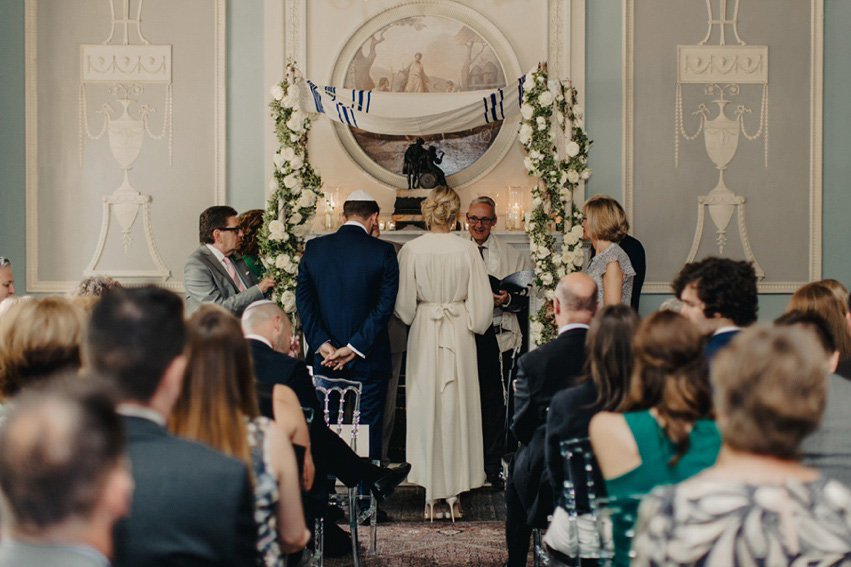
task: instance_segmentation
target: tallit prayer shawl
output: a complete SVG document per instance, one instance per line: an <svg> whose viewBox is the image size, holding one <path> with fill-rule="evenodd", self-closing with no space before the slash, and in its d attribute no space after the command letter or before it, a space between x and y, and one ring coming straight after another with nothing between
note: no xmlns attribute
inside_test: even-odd
<svg viewBox="0 0 851 567"><path fill-rule="evenodd" d="M373 133L392 135L424 135L463 131L519 116L523 90L521 78L506 87L488 91L471 91L452 93L403 93L368 91L319 86L308 80L301 80L298 84L301 110L306 113L319 113L339 123Z"/></svg>

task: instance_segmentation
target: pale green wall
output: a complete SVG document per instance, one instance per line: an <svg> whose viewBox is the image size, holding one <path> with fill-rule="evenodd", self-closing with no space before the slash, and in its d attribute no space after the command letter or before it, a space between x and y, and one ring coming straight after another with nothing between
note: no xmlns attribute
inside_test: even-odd
<svg viewBox="0 0 851 567"><path fill-rule="evenodd" d="M263 85L263 0L230 0L228 4L227 75L227 177L229 202L239 210L263 206L264 185L263 124L266 114L267 85ZM844 244L851 241L851 224L846 220L851 208L851 161L847 156L851 147L851 113L847 109L847 93L851 91L851 37L845 31L851 23L851 0L825 0L825 89L823 267L823 274L851 285L851 266ZM587 5L586 107L588 131L594 140L590 161L594 174L586 189L590 194L603 192L620 198L622 189L621 152L622 120L622 0L588 0ZM24 190L25 186L24 123L24 0L0 0L0 168L0 254L13 257L19 282L24 283L25 225ZM787 296L761 296L761 317L770 318L782 312ZM657 307L666 296L644 296L642 312Z"/></svg>

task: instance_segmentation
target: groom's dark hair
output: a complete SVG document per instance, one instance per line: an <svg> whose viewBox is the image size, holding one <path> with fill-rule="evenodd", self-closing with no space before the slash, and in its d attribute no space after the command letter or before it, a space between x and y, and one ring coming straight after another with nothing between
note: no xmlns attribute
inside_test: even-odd
<svg viewBox="0 0 851 567"><path fill-rule="evenodd" d="M349 221L354 217L364 219L368 219L371 215L380 211L377 201L348 201L344 203L343 210L345 216Z"/></svg>

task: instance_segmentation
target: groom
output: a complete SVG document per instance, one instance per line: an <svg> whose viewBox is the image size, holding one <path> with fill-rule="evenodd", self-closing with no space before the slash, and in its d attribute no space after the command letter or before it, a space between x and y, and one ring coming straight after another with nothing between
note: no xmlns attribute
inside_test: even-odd
<svg viewBox="0 0 851 567"><path fill-rule="evenodd" d="M347 221L337 232L308 241L299 268L296 292L297 307L309 348L307 360L313 363L314 374L355 380L363 384L360 422L369 426L369 458L381 460L383 410L388 380L391 373L391 359L387 323L395 304L398 287L399 270L395 250L391 244L370 236L374 224L378 222L379 207L374 198L365 191L359 190L351 194L344 203L343 212Z"/></svg>

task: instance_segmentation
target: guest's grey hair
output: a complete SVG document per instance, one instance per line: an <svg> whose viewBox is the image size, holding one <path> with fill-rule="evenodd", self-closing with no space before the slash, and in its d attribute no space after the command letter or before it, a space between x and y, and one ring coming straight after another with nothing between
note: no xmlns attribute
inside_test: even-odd
<svg viewBox="0 0 851 567"><path fill-rule="evenodd" d="M83 278L69 294L70 297L84 297L91 296L98 297L110 289L118 287L122 287L122 283L107 275L96 275Z"/></svg>

